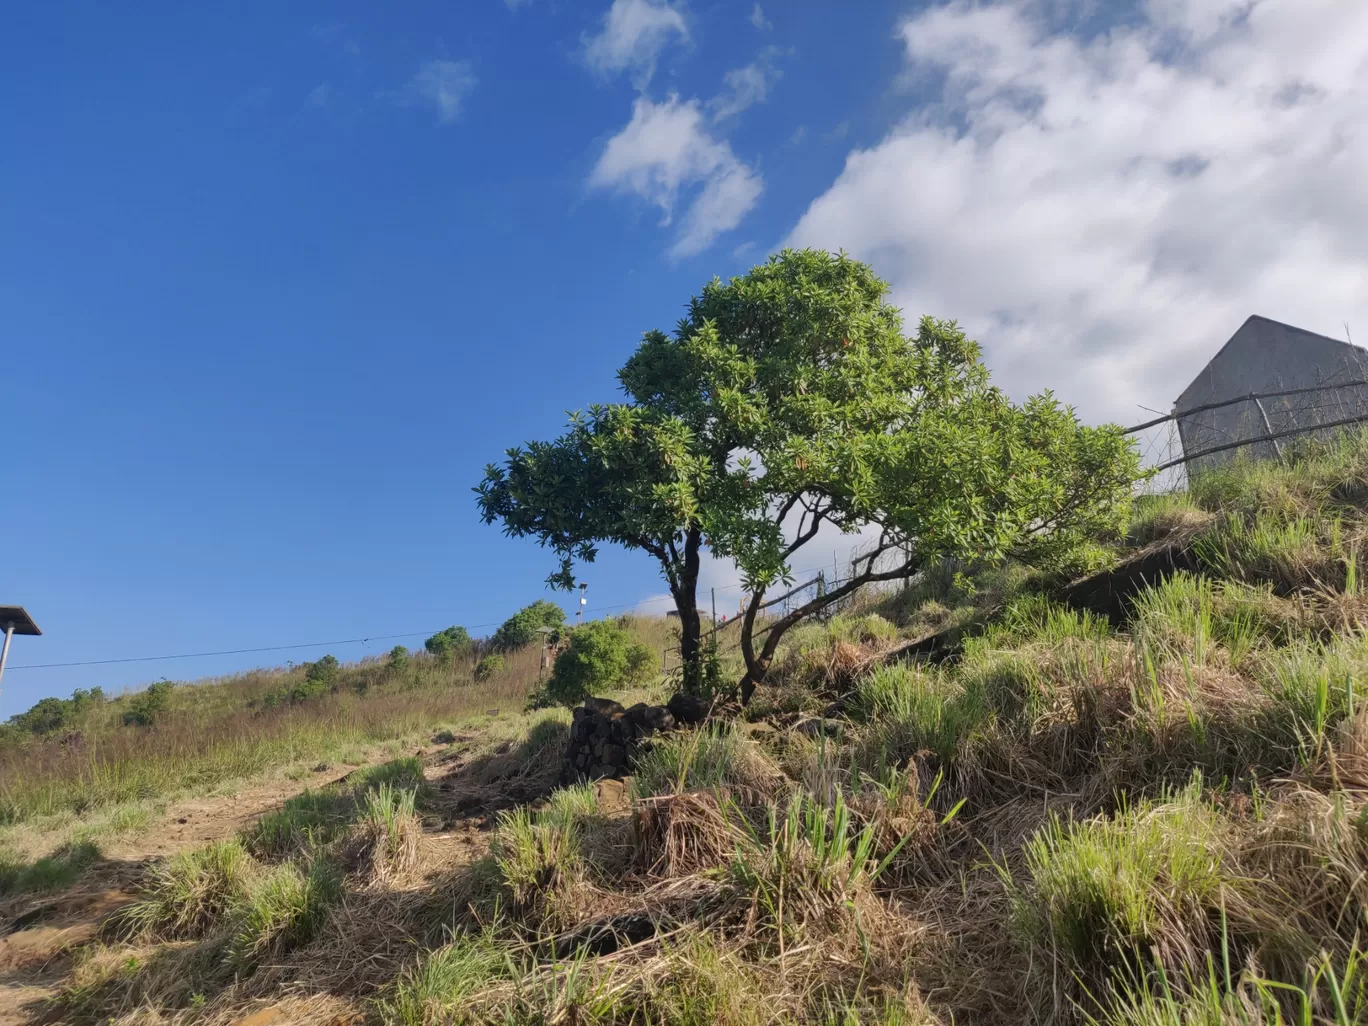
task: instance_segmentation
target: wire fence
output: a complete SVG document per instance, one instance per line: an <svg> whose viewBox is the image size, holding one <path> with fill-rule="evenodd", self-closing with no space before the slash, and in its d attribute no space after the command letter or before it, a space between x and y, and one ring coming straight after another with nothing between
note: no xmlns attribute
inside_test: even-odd
<svg viewBox="0 0 1368 1026"><path fill-rule="evenodd" d="M1327 437L1368 421L1368 378L1351 377L1327 380L1311 386L1277 387L1177 409L1126 429L1125 433L1138 438L1144 464L1156 472L1145 488L1149 492L1167 491L1185 485L1187 475L1219 466L1239 456L1280 460L1286 458L1288 446L1306 438Z"/></svg>

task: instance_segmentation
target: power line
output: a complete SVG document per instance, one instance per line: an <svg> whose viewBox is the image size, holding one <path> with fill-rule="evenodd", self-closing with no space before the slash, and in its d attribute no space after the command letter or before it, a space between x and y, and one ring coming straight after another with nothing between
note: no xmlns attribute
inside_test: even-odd
<svg viewBox="0 0 1368 1026"><path fill-rule="evenodd" d="M8 667L10 671L140 663L275 652L346 645L433 635L439 630L418 631L318 642L187 653L33 664L15 665ZM596 607L596 612L605 612L640 605L643 599L610 605ZM500 621L467 626L473 630L499 626ZM742 584L716 586L716 591L728 591L744 588ZM813 571L794 571L795 575Z"/></svg>

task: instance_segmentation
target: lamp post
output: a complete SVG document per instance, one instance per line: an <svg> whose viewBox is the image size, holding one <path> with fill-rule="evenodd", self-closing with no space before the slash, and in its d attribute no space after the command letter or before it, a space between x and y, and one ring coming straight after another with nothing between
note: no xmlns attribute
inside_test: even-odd
<svg viewBox="0 0 1368 1026"><path fill-rule="evenodd" d="M577 627L581 625L584 609L587 604L587 599L585 595L588 583L582 582L579 585L580 593L579 604L577 610Z"/></svg>
<svg viewBox="0 0 1368 1026"><path fill-rule="evenodd" d="M4 639L0 649L0 679L2 679L12 638L15 634L35 636L41 635L41 631L22 606L0 606L0 624L4 630Z"/></svg>

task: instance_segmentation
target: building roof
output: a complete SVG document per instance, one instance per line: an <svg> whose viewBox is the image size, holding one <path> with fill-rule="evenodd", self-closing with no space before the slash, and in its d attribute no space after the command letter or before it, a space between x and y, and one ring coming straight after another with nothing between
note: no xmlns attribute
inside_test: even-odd
<svg viewBox="0 0 1368 1026"><path fill-rule="evenodd" d="M1251 315L1212 357L1174 403L1175 413L1203 403L1212 399L1212 382L1203 379L1214 366L1226 359L1240 357L1244 351L1256 350L1261 356L1273 357L1282 352L1295 355L1301 371L1327 369L1338 365L1338 372L1322 378L1324 384L1333 385L1337 377L1342 379L1344 370L1351 368L1362 373L1354 376L1368 377L1368 350L1345 341L1326 336L1258 315ZM1288 367L1280 367L1275 369L1283 378L1287 377Z"/></svg>

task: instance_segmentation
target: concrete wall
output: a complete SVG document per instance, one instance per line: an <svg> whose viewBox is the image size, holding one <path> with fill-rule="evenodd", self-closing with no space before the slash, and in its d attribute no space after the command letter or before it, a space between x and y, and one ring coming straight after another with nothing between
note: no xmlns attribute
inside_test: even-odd
<svg viewBox="0 0 1368 1026"><path fill-rule="evenodd" d="M1326 385L1357 379L1368 379L1368 350L1257 316L1249 318L1177 400L1174 407L1184 452L1193 453L1228 442L1261 439L1267 433L1256 403L1247 401L1183 417L1183 411L1206 404L1247 394ZM1296 428L1314 429L1318 425L1353 416L1368 417L1368 387L1354 386L1341 388L1327 387L1325 391L1261 400L1273 432ZM1267 459L1276 456L1272 443L1255 440L1249 445L1194 460L1188 464L1189 473L1219 465L1241 455ZM1282 441L1284 447L1294 444L1301 435ZM1308 429L1307 438L1319 433Z"/></svg>

